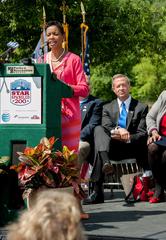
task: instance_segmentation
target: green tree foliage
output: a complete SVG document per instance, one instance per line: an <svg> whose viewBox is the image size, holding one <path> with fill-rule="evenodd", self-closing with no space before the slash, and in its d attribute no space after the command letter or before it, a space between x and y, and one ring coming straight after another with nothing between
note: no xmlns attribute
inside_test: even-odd
<svg viewBox="0 0 166 240"><path fill-rule="evenodd" d="M105 53L99 60L105 66L105 62L110 63L110 67L113 69L112 74L119 73L127 74L132 80L133 89L132 91L135 96L145 101L151 100L151 101L155 100L157 95L165 88L165 75L164 71L166 50L165 45L165 26L166 22L165 20L166 6L165 2L159 1L134 1L121 0L117 1L106 1L111 4L105 5L104 13L107 13L107 9L110 13L107 18L105 17L103 21L105 25L101 31L103 33L103 37L98 47L100 51ZM103 77L102 70L101 72L101 76L98 76L99 79ZM103 96L107 97L109 95L103 92ZM95 59L97 63L96 57ZM145 76L149 75L149 77Z"/></svg>
<svg viewBox="0 0 166 240"><path fill-rule="evenodd" d="M153 59L149 57L141 59L140 63L134 66L132 71L135 76L135 84L132 90L134 96L140 99L142 99L146 101L151 102L156 99L162 90L165 89L166 79L166 61L164 61L161 57L161 56L157 54L153 56Z"/></svg>
<svg viewBox="0 0 166 240"><path fill-rule="evenodd" d="M106 65L102 65L102 64L97 66L93 69L92 70L92 76L90 81L91 81L92 94L99 97L100 98L106 101L112 99L114 95L112 91L112 84L111 80L112 72L113 72L110 64L108 63L104 64Z"/></svg>
<svg viewBox="0 0 166 240"><path fill-rule="evenodd" d="M166 32L165 34L166 26L165 28L166 20L166 2L162 1L154 0L145 1L141 0L137 1L133 0L113 0L97 1L97 0L88 4L88 11L91 15L90 22L91 57L93 69L91 80L92 90L94 94L106 99L111 99L113 95L111 89L111 80L111 76L117 73L122 73L126 74L131 78L133 87L133 95L145 101L148 100L154 100L160 91L163 89L165 78L163 74L163 70L165 63L165 55L166 51L165 44ZM158 84L154 94L151 90L152 86L156 86L155 80L151 85L148 77L143 81L139 78L140 76L139 71L133 70L134 66L141 65L144 58L148 58L152 64L153 68L151 74L150 69L144 73L151 76L154 70L155 71L154 75L156 76ZM144 76L143 72L140 73ZM90 15L88 15L89 20Z"/></svg>
<svg viewBox="0 0 166 240"><path fill-rule="evenodd" d="M166 55L166 1L160 0L104 0L83 0L86 12L86 21L89 26L89 36L91 64L91 78L92 92L103 99L107 100L113 97L111 89L111 79L112 75L119 73L127 74L132 80L133 87L132 92L134 96L144 100L155 100L157 96L165 87L166 73L165 75ZM0 32L0 42L1 40L0 53L6 49L6 43L10 41L18 41L20 46L13 55L12 61L18 62L22 58L31 56L39 39L41 33L43 21L43 5L45 8L47 21L55 19L62 22L62 12L60 8L62 5L62 0L1 0L0 7L0 19L1 23ZM82 21L82 17L80 7L80 0L65 0L68 7L67 16L67 21L69 25L69 49L80 55L81 50L81 36L80 25Z"/></svg>

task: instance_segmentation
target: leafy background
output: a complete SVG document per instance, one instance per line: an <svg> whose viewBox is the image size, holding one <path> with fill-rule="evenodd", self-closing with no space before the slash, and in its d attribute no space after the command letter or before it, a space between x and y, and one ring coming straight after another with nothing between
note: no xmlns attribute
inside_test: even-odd
<svg viewBox="0 0 166 240"><path fill-rule="evenodd" d="M132 94L143 101L151 104L165 87L166 81L166 0L103 0L83 0L86 11L86 21L89 27L90 56L91 60L91 88L93 94L105 100L110 100L113 96L111 88L111 79L112 75L119 73L127 74L131 80L132 84ZM43 20L43 5L45 8L47 21L56 19L62 22L62 12L60 8L62 5L62 1L56 0L1 0L0 7L0 19L1 23L0 32L0 52L6 51L6 43L10 41L15 41L19 42L20 46L13 55L12 62L18 62L25 57L30 57L39 39ZM69 49L80 55L81 47L81 36L80 25L82 21L82 17L80 7L80 1L68 0L66 2L68 7L67 16L67 21L69 25Z"/></svg>

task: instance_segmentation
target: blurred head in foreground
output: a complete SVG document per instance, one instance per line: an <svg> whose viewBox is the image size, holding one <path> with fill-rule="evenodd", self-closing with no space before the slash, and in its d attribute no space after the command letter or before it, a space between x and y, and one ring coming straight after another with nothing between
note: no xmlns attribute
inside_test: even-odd
<svg viewBox="0 0 166 240"><path fill-rule="evenodd" d="M83 233L83 228L80 222L80 212L77 200L73 195L69 193L51 189L52 190L45 190L40 192L37 196L36 202L32 208L23 212L16 223L11 224L8 229L9 229L8 234L8 240L69 240L84 240L86 239Z"/></svg>

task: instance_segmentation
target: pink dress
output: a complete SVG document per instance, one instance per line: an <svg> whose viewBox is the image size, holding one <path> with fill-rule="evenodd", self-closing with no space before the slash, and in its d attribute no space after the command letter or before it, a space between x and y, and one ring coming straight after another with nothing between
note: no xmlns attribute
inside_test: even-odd
<svg viewBox="0 0 166 240"><path fill-rule="evenodd" d="M62 101L61 105L62 117L62 146L66 145L70 150L75 150L77 153L79 144L81 127L81 115L80 108L79 97L84 97L88 96L89 92L89 88L86 82L86 80L84 72L82 67L81 60L79 56L73 53L69 52L65 55L61 62L57 67L53 68L51 61L51 52L49 52L45 57L45 62L50 64L51 71L55 74L57 78L72 87L73 91L73 96L70 98L63 98Z"/></svg>

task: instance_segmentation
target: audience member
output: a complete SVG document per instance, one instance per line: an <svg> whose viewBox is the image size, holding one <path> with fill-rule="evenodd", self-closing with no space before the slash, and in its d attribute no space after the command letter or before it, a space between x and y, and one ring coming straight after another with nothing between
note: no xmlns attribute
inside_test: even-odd
<svg viewBox="0 0 166 240"><path fill-rule="evenodd" d="M129 94L130 88L130 82L127 76L120 74L118 74L112 77L112 88L117 98L109 103L105 104L103 107L102 122L102 126L96 126L94 135L95 143L95 160L92 173L91 178L94 183L94 189L92 193L89 198L89 203L103 203L104 201L103 183L104 179L104 174L113 171L110 161L110 159L118 160L122 160L125 158L136 158L138 165L142 167L144 170L149 169L148 165L147 156L147 146L146 117L148 110L148 106L135 99Z"/></svg>
<svg viewBox="0 0 166 240"><path fill-rule="evenodd" d="M164 200L164 190L166 186L166 177L165 173L166 171L166 91L163 91L160 95L155 103L154 103L146 117L147 128L149 137L148 140L148 156L149 164L151 168L155 182L155 191L150 194L150 198L149 202L152 203L156 203L160 202Z"/></svg>
<svg viewBox="0 0 166 240"><path fill-rule="evenodd" d="M36 202L33 207L28 210L24 211L20 217L19 216L18 222L14 223L9 226L9 230L7 238L9 240L85 240L86 238L83 232L83 227L80 221L80 212L78 204L76 198L72 194L65 192L59 191L55 189L45 190L40 192L37 197Z"/></svg>
<svg viewBox="0 0 166 240"><path fill-rule="evenodd" d="M80 103L82 120L81 133L80 137L79 150L79 161L80 165L81 165L86 162L91 163L89 164L93 165L93 161L94 157L93 158L94 146L94 128L99 125L101 124L102 110L102 106L103 104L101 100L91 95L88 96L88 97L81 100Z"/></svg>

